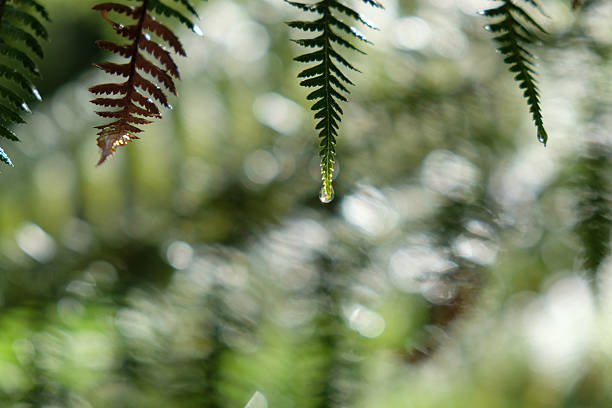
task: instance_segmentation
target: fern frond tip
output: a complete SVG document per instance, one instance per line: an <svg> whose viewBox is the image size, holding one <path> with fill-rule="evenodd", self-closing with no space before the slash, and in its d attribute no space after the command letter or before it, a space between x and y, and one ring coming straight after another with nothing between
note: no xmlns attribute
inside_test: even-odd
<svg viewBox="0 0 612 408"><path fill-rule="evenodd" d="M533 33L525 26L526 23L535 28L540 32L546 33L543 27L536 22L526 11L511 0L500 0L501 5L487 10L482 10L478 14L497 19L494 23L486 25L484 29L497 34L493 39L499 44L498 50L504 57L504 61L508 66L509 71L515 74L513 79L518 83L529 108L531 115L537 129L537 139L546 146L548 136L543 125L538 86L537 88L536 73L533 61L533 55L525 48L525 44L534 43L537 39ZM525 0L525 2L539 8L538 4L533 0Z"/></svg>

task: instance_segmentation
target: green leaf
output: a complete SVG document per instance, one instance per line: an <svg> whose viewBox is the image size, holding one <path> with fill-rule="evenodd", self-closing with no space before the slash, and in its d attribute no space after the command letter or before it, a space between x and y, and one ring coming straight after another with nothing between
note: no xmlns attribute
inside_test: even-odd
<svg viewBox="0 0 612 408"><path fill-rule="evenodd" d="M34 76L39 77L40 74L36 65L33 61L28 55L16 48L12 46L5 43L0 43L0 55L4 55L10 58L17 60L26 69Z"/></svg>
<svg viewBox="0 0 612 408"><path fill-rule="evenodd" d="M13 106L26 112L31 113L31 111L25 101L15 93L11 90L0 85L0 95L9 101Z"/></svg>
<svg viewBox="0 0 612 408"><path fill-rule="evenodd" d="M302 62L306 63L316 61L323 61L325 57L325 54L323 50L319 50L314 52L302 55L294 58L295 61Z"/></svg>
<svg viewBox="0 0 612 408"><path fill-rule="evenodd" d="M338 2L334 2L329 6L335 9L361 23L372 29L378 30L379 29L364 16L358 13L352 9Z"/></svg>
<svg viewBox="0 0 612 408"><path fill-rule="evenodd" d="M0 136L13 141L19 141L19 138L9 129L3 125L0 125Z"/></svg>
<svg viewBox="0 0 612 408"><path fill-rule="evenodd" d="M321 14L321 12L316 4L308 4L296 2L289 1L285 0L286 2L287 3L304 11L316 13Z"/></svg>
<svg viewBox="0 0 612 408"><path fill-rule="evenodd" d="M4 17L12 21L18 21L31 28L39 38L48 39L48 33L44 26L40 22L40 21L30 14L14 7L6 5L4 11Z"/></svg>
<svg viewBox="0 0 612 408"><path fill-rule="evenodd" d="M149 0L147 9L154 11L158 14L177 19L191 30L196 31L197 26L190 20L178 11L164 4L158 0Z"/></svg>
<svg viewBox="0 0 612 408"><path fill-rule="evenodd" d="M364 52L357 48L347 41L345 40L341 37L337 35L330 31L329 36L330 41L334 42L347 48L355 51L365 55L365 52Z"/></svg>
<svg viewBox="0 0 612 408"><path fill-rule="evenodd" d="M4 38L8 37L18 41L24 42L26 46L42 59L44 57L42 48L34 36L23 30L7 23L3 21L0 25L0 30Z"/></svg>
<svg viewBox="0 0 612 408"><path fill-rule="evenodd" d="M308 31L319 32L324 31L325 27L325 23L324 19L320 19L312 22L292 21L287 23L288 27L300 29L304 31Z"/></svg>
<svg viewBox="0 0 612 408"><path fill-rule="evenodd" d="M3 77L8 80L17 85L24 90L33 95L38 101L42 100L38 91L30 81L22 74L18 71L8 66L0 64L0 77Z"/></svg>
<svg viewBox="0 0 612 408"><path fill-rule="evenodd" d="M51 20L47 12L43 6L38 2L35 0L11 0L12 3L18 3L35 9L46 21L50 22Z"/></svg>
<svg viewBox="0 0 612 408"><path fill-rule="evenodd" d="M0 105L0 119L3 119L4 121L16 123L25 123L25 122L18 113L17 113L13 111L9 108L1 104Z"/></svg>
<svg viewBox="0 0 612 408"><path fill-rule="evenodd" d="M191 14L198 18L199 18L198 14L194 7L193 6L188 0L173 0L183 5Z"/></svg>

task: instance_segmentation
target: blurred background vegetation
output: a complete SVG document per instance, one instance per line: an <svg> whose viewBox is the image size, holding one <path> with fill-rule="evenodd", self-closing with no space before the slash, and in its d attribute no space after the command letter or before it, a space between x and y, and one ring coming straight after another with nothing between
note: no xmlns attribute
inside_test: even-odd
<svg viewBox="0 0 612 408"><path fill-rule="evenodd" d="M369 33L368 56L350 56L363 73L350 75L356 84L348 102L338 143L339 164L335 199L329 206L318 203L320 180L313 117L295 75L301 67L291 59L302 50L287 40L298 36L281 22L303 17L280 0L212 0L200 4L202 38L181 30L189 58L181 61L180 97L160 121L148 126L141 140L122 148L100 168L93 126L99 123L87 87L110 79L90 66L108 57L93 42L113 35L88 0L47 0L53 23L39 86L45 100L17 131L22 142L4 147L16 166L0 168L0 407L147 408L244 407L256 390L262 394L251 407L339 407L424 408L611 407L612 399L612 259L608 258L610 235L610 165L612 114L612 3L588 1L581 12L572 12L569 0L549 0L541 3L548 16L540 19L551 35L536 47L544 116L550 138L547 148L538 143L524 101L476 11L491 4L480 0L384 0L386 10L362 9L381 30Z"/></svg>

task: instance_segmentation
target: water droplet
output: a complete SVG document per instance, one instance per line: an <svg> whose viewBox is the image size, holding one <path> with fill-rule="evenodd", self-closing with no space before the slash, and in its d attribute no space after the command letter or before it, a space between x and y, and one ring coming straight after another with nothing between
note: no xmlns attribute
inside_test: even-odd
<svg viewBox="0 0 612 408"><path fill-rule="evenodd" d="M192 31L199 36L203 36L203 32L199 26L193 24Z"/></svg>
<svg viewBox="0 0 612 408"><path fill-rule="evenodd" d="M492 29L490 25L486 25L482 27L485 29L484 30L492 32Z"/></svg>
<svg viewBox="0 0 612 408"><path fill-rule="evenodd" d="M151 38L149 33L144 33L144 36L147 41L150 41Z"/></svg>
<svg viewBox="0 0 612 408"><path fill-rule="evenodd" d="M537 138L539 142L541 142L546 148L546 145L548 137L546 133L543 129L538 129L537 134Z"/></svg>
<svg viewBox="0 0 612 408"><path fill-rule="evenodd" d="M29 107L26 102L22 102L21 107L25 112L31 113L31 111Z"/></svg>
<svg viewBox="0 0 612 408"><path fill-rule="evenodd" d="M31 88L31 91L32 93L38 101L42 101L41 95L40 95L39 91L35 88Z"/></svg>
<svg viewBox="0 0 612 408"><path fill-rule="evenodd" d="M333 186L330 185L329 191L325 190L325 185L320 189L319 199L321 203L325 203L325 204L329 203L334 199L335 195L334 191Z"/></svg>
<svg viewBox="0 0 612 408"><path fill-rule="evenodd" d="M480 10L476 12L478 13L476 14L481 15L486 15L486 11L484 10Z"/></svg>

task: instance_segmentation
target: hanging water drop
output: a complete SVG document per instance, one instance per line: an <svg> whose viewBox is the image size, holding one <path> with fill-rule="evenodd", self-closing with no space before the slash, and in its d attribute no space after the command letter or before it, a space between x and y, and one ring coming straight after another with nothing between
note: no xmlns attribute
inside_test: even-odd
<svg viewBox="0 0 612 408"><path fill-rule="evenodd" d="M537 137L538 141L544 145L545 148L546 146L546 145L548 137L545 130L543 128L539 128L537 132Z"/></svg>
<svg viewBox="0 0 612 408"><path fill-rule="evenodd" d="M32 113L29 107L26 102L22 102L21 105L22 110L28 113Z"/></svg>
<svg viewBox="0 0 612 408"><path fill-rule="evenodd" d="M329 185L329 190L326 190L325 185L321 188L320 192L319 197L320 202L325 204L329 203L334 199L335 195L334 191L333 186Z"/></svg>
<svg viewBox="0 0 612 408"><path fill-rule="evenodd" d="M481 15L486 15L486 11L484 10L480 10L476 12L478 13L476 14Z"/></svg>

